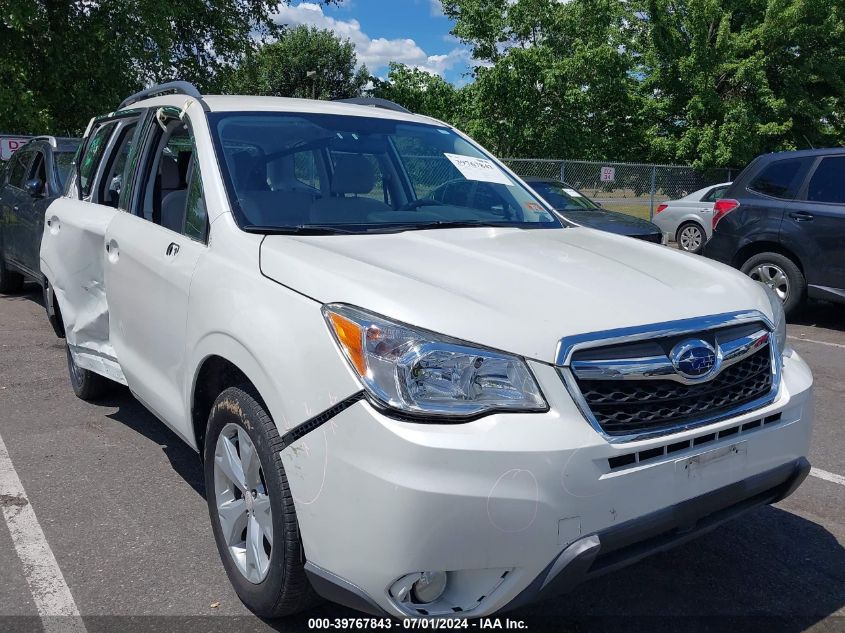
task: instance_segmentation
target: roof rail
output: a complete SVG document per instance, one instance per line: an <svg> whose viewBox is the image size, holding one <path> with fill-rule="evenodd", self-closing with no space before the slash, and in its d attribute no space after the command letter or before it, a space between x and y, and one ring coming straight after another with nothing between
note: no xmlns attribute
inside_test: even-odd
<svg viewBox="0 0 845 633"><path fill-rule="evenodd" d="M128 97L118 106L117 110L123 109L141 100L169 93L183 94L193 98L199 102L205 111L209 111L207 105L204 101L201 92L192 84L185 81L173 81L151 87L136 93Z"/></svg>
<svg viewBox="0 0 845 633"><path fill-rule="evenodd" d="M336 99L335 102L367 106L389 110L408 114L412 114L411 111L394 102L382 98L372 97L356 97L354 98Z"/></svg>

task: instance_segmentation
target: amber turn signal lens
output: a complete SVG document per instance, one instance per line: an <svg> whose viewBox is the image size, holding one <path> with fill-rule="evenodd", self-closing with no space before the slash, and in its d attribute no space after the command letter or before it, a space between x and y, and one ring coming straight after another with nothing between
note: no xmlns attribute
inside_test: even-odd
<svg viewBox="0 0 845 633"><path fill-rule="evenodd" d="M328 312L328 318L334 331L336 337L342 348L355 368L361 376L365 375L367 370L363 347L362 333L362 329L359 325L348 319L334 312Z"/></svg>

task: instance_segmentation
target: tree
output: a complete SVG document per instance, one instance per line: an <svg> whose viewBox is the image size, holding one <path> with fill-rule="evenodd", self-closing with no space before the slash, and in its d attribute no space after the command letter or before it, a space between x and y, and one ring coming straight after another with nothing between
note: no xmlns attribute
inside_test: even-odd
<svg viewBox="0 0 845 633"><path fill-rule="evenodd" d="M480 61L475 83L468 88L469 131L497 153L512 156L642 159L643 145L636 80L631 71L634 65L634 55L628 46L631 15L626 2L619 0L572 0L566 3L547 0L443 0L444 13L456 21L453 33L471 46L474 58Z"/></svg>
<svg viewBox="0 0 845 633"><path fill-rule="evenodd" d="M356 70L357 61L354 46L349 40L341 40L330 31L301 25L281 32L277 41L263 45L242 60L223 81L223 87L226 92L233 93L306 98L335 99L359 96L369 80L369 74L364 66Z"/></svg>
<svg viewBox="0 0 845 633"><path fill-rule="evenodd" d="M205 90L216 87L220 69L239 60L259 42L277 34L278 28L271 18L279 0L180 0L176 3L152 0L4 0L0 20L0 131L15 133L79 134L91 116L114 109L125 96L147 85L177 78L192 81Z"/></svg>
<svg viewBox="0 0 845 633"><path fill-rule="evenodd" d="M639 5L635 45L641 53L639 70L650 144L656 158L694 163L699 166L741 166L762 152L842 144L845 104L845 2L838 0L642 0Z"/></svg>
<svg viewBox="0 0 845 633"><path fill-rule="evenodd" d="M424 70L397 63L390 63L387 80L374 79L373 96L390 100L399 104L414 112L446 121L454 125L459 125L462 119L461 92L441 77Z"/></svg>

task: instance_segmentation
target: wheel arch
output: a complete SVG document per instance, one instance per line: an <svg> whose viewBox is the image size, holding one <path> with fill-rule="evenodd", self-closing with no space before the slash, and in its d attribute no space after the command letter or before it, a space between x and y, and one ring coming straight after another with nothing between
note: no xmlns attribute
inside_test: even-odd
<svg viewBox="0 0 845 633"><path fill-rule="evenodd" d="M732 263L735 268L740 269L746 261L752 257L761 253L770 252L777 253L788 258L796 264L803 274L805 272L803 264L801 260L794 252L777 242L766 240L761 240L748 243L737 250Z"/></svg>
<svg viewBox="0 0 845 633"><path fill-rule="evenodd" d="M227 388L235 386L246 386L252 389L263 407L273 417L272 405L264 396L273 393L269 379L254 356L238 342L226 335L218 334L206 339L204 346L206 350L196 364L191 383L189 407L192 436L195 443L195 447L202 456L206 428L210 411L218 395Z"/></svg>

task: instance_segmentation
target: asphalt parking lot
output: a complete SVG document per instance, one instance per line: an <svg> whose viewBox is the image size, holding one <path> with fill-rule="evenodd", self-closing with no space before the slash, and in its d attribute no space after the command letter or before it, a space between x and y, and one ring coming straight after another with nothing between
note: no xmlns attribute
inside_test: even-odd
<svg viewBox="0 0 845 633"><path fill-rule="evenodd" d="M277 622L263 622L247 612L231 589L217 554L208 521L200 463L196 455L123 390L98 406L76 400L68 384L63 341L57 340L45 318L38 289L32 285L26 294L0 298L0 458L4 444L26 496L0 495L0 507L6 520L0 528L0 631L70 630L75 631L307 631L309 617L354 617L356 613L330 605L299 617ZM758 509L693 542L584 585L560 599L508 614L531 630L676 630L845 631L845 426L842 415L845 392L845 307L816 303L789 327L791 342L815 371L818 416L810 459L816 470L793 496L777 506ZM10 522L24 504L32 509L56 562L43 569L32 563L45 553L22 552L13 535L21 526ZM39 618L39 607L45 600L74 607L82 618ZM58 568L71 596L43 577Z"/></svg>

